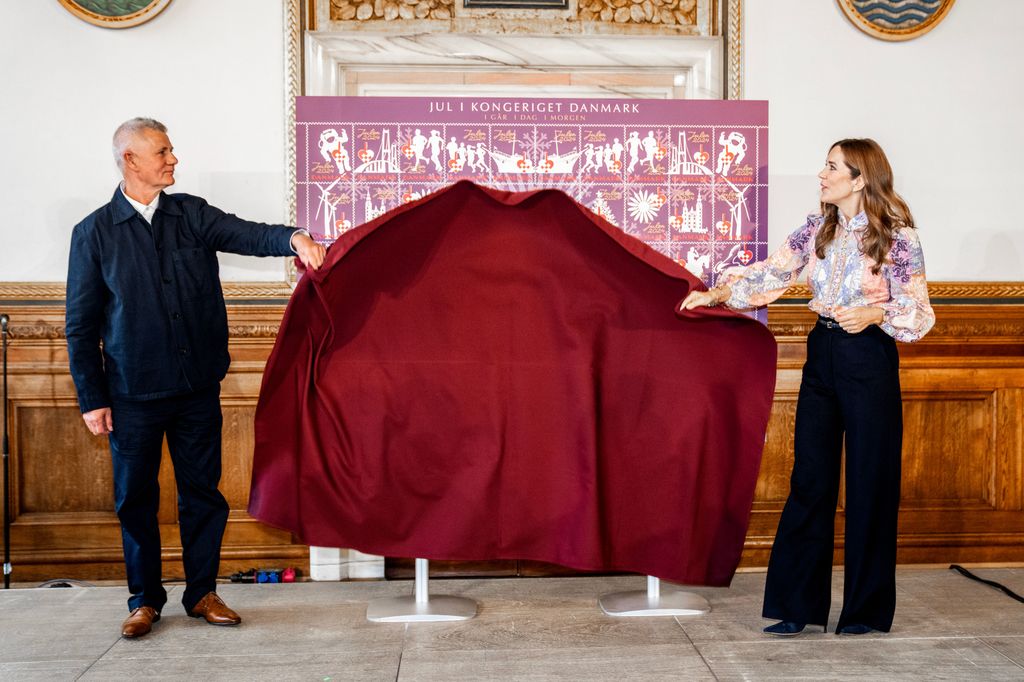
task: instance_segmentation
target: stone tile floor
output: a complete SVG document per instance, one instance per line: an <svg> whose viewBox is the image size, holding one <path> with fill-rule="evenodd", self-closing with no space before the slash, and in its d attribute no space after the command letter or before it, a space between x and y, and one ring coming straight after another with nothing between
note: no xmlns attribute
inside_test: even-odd
<svg viewBox="0 0 1024 682"><path fill-rule="evenodd" d="M685 618L611 618L600 612L596 599L605 592L645 588L642 576L431 581L431 593L471 597L480 603L477 618L459 623L377 624L365 620L367 600L412 593L412 582L303 583L282 585L221 585L218 592L244 617L240 627L220 628L185 616L179 604L182 586L172 586L168 605L152 634L137 640L121 640L118 627L125 616L126 588L118 586L0 590L0 679L103 680L147 678L225 680L616 680L1024 680L1024 604L949 570L910 568L898 571L898 605L893 632L848 637L817 632L786 640L762 635L760 612L764 573L739 573L730 588L694 588L711 602L710 614ZM1024 568L976 569L977 573L1024 594ZM837 572L833 586L833 628L842 593L842 574Z"/></svg>

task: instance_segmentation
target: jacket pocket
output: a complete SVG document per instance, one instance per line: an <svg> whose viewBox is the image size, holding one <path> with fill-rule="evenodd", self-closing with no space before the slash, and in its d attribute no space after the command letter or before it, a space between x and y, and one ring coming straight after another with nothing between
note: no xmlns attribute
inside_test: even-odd
<svg viewBox="0 0 1024 682"><path fill-rule="evenodd" d="M209 255L206 249L200 248L187 248L174 251L172 256L180 294L184 300L197 300L209 297L214 291L214 276L209 265Z"/></svg>

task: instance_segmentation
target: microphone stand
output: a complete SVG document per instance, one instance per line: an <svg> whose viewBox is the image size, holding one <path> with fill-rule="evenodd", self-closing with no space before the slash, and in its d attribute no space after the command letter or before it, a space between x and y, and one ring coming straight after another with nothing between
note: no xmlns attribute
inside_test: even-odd
<svg viewBox="0 0 1024 682"><path fill-rule="evenodd" d="M11 572L10 547L9 452L8 412L8 387L7 376L8 372L7 349L9 316L5 314L0 314L0 336L2 336L2 372L3 394L2 408L3 413L2 456L3 461L4 523L4 562L3 566L4 578L4 589L9 589Z"/></svg>

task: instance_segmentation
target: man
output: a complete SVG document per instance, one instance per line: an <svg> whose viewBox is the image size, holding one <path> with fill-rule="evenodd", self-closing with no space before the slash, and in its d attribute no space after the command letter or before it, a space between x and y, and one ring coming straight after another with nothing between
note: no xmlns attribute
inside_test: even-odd
<svg viewBox="0 0 1024 682"><path fill-rule="evenodd" d="M94 435L108 435L112 456L116 512L120 521L129 590L129 616L122 626L123 637L138 637L148 633L168 598L161 582L158 475L162 442L166 434L175 473L186 585L182 602L188 614L218 625L237 625L241 619L216 594L220 549L229 507L217 487L221 472L221 436L220 383L229 365L226 311L218 274L217 251L259 256L297 255L308 268L319 269L326 253L302 229L248 222L214 208L201 198L185 194L166 195L161 191L173 184L177 161L164 125L152 119L136 118L123 123L114 134L113 151L124 179L109 202L76 225L72 235L67 286L66 333L71 371L85 423Z"/></svg>

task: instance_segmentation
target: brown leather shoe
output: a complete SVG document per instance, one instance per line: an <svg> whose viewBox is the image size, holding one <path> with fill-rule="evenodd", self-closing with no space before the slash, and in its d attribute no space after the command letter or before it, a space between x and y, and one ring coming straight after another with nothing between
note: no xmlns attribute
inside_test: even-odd
<svg viewBox="0 0 1024 682"><path fill-rule="evenodd" d="M211 591L204 596L189 613L190 617L202 617L209 623L215 625L236 625L240 623L241 619L239 615L227 606L224 602L216 593Z"/></svg>
<svg viewBox="0 0 1024 682"><path fill-rule="evenodd" d="M140 637L150 632L152 628L152 624L160 620L160 614L153 608L149 606L142 606L133 610L128 617L122 624L122 637L129 638L135 638Z"/></svg>

